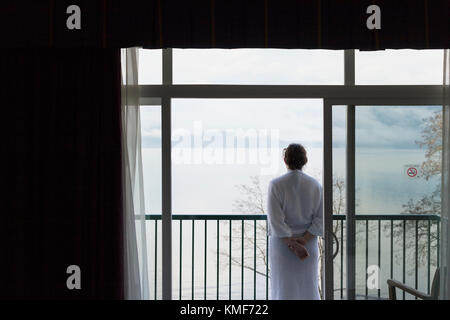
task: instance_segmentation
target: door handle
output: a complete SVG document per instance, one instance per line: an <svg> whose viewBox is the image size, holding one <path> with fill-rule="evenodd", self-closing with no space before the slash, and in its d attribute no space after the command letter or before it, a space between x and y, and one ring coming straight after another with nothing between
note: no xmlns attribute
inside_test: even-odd
<svg viewBox="0 0 450 320"><path fill-rule="evenodd" d="M337 252L333 253L333 257L332 257L334 261L334 258L338 255L340 247L339 245L339 241L337 237L334 232L331 232L331 233L333 237L336 242L336 251Z"/></svg>

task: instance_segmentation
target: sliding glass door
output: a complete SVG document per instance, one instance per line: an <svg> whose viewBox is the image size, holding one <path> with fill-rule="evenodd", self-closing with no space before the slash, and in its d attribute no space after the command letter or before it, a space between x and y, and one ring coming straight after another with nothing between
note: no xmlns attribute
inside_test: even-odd
<svg viewBox="0 0 450 320"><path fill-rule="evenodd" d="M326 223L325 274L327 299L388 299L387 279L395 279L425 293L430 293L434 273L439 266L440 249L445 245L440 240L442 120L442 105L439 99L418 100L405 98L362 98L354 99L324 100L324 162L325 206ZM397 298L410 299L414 297L401 293Z"/></svg>
<svg viewBox="0 0 450 320"><path fill-rule="evenodd" d="M238 299L249 300L270 298L269 281L270 264L268 257L266 210L267 191L269 181L287 172L283 160L283 149L291 143L302 143L308 151L308 163L303 171L322 181L322 99L172 99L172 248L173 252L172 295L173 299Z"/></svg>

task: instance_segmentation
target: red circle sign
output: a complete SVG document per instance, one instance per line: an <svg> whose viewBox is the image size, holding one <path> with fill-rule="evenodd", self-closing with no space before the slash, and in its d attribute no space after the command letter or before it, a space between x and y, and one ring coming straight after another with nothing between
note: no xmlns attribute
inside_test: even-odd
<svg viewBox="0 0 450 320"><path fill-rule="evenodd" d="M413 167L411 167L407 169L407 173L409 177L415 177L417 174L417 169Z"/></svg>

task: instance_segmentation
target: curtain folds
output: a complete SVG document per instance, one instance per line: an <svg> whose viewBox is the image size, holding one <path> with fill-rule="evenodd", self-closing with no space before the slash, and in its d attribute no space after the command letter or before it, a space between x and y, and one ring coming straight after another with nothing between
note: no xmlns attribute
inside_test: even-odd
<svg viewBox="0 0 450 320"><path fill-rule="evenodd" d="M129 48L121 50L122 72L122 108L121 112L122 118L123 177L124 211L125 218L124 225L124 247L125 299L149 299L149 288L147 263L146 230L143 173L141 147L141 134L138 77L138 48Z"/></svg>
<svg viewBox="0 0 450 320"><path fill-rule="evenodd" d="M441 191L442 201L441 223L442 229L442 251L440 264L441 266L441 274L440 295L441 299L450 299L450 278L449 274L450 266L450 252L449 248L450 242L450 50L444 50L444 75L443 80L444 90L443 113L443 125L442 172L442 193Z"/></svg>
<svg viewBox="0 0 450 320"><path fill-rule="evenodd" d="M256 48L341 49L357 48L370 50L407 48L422 49L441 49L450 47L450 1L446 0L308 0L224 0L220 1L206 0L185 1L175 0L156 0L72 1L81 5L81 28L75 31L65 28L67 18L65 14L69 1L41 0L22 0L18 1L3 1L0 20L0 47L95 47L122 48L136 46L155 48ZM377 4L381 10L381 29L368 29L365 24L369 16L366 12L368 5Z"/></svg>
<svg viewBox="0 0 450 320"><path fill-rule="evenodd" d="M0 53L0 97L2 105L1 145L2 167L0 171L0 181L2 193L0 204L0 299L123 299L123 221L122 200L120 96L120 49L84 49L78 48L54 50L53 49L4 49ZM68 276L66 269L72 265L78 265L81 271L81 290L69 290L66 284Z"/></svg>

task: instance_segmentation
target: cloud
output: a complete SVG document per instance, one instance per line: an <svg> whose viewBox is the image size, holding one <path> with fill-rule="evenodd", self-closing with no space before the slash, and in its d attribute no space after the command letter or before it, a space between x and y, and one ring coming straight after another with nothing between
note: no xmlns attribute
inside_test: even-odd
<svg viewBox="0 0 450 320"><path fill-rule="evenodd" d="M174 69L174 83L207 84L213 83L218 84L343 84L343 51L323 50L294 50L272 49L235 49L231 50L219 49L175 49L173 53Z"/></svg>
<svg viewBox="0 0 450 320"><path fill-rule="evenodd" d="M356 141L357 147L385 148L402 149L418 149L419 147L415 142L421 139L421 132L425 123L423 119L431 116L439 107L396 106L385 106L379 107L361 106L356 108Z"/></svg>

